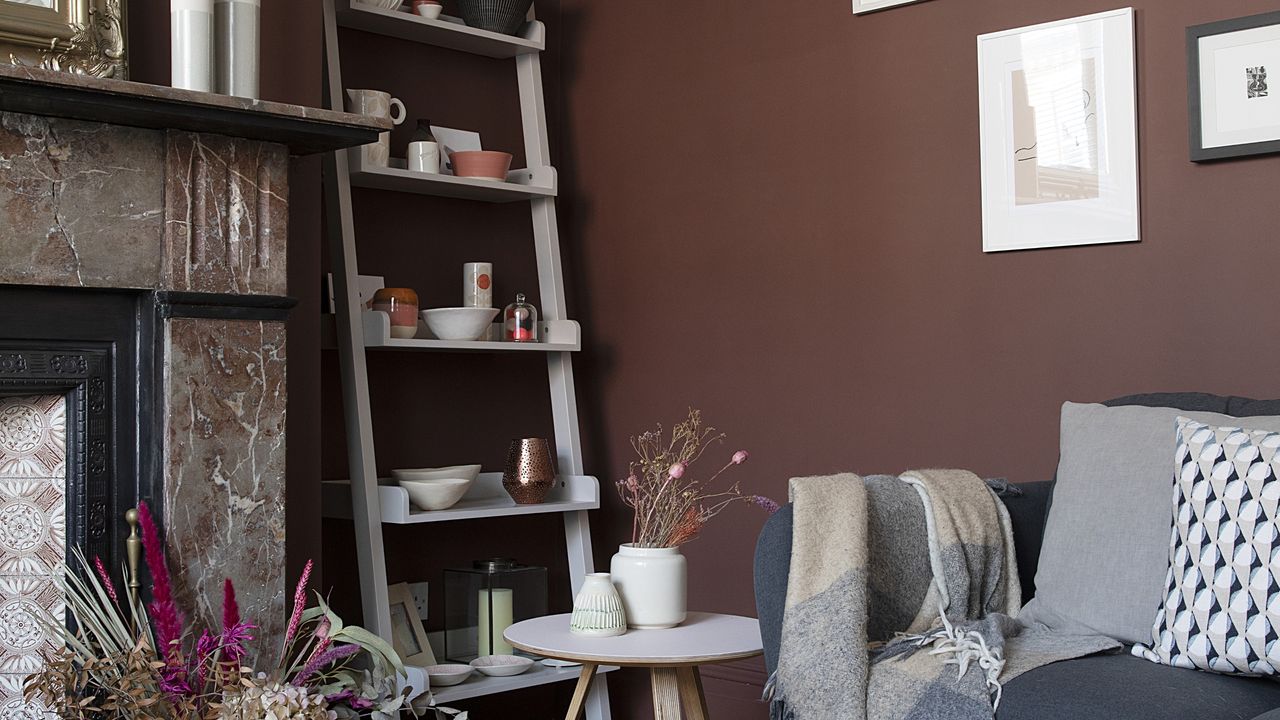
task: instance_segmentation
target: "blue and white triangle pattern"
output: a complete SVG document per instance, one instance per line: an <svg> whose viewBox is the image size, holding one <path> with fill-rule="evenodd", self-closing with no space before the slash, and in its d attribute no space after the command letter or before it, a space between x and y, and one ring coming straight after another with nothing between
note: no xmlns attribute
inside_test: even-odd
<svg viewBox="0 0 1280 720"><path fill-rule="evenodd" d="M1280 534L1277 509L1280 504L1280 433L1211 426L1181 417L1177 419L1176 472L1173 497L1174 515L1169 568L1164 600L1154 623L1152 646L1134 645L1133 654L1161 664L1225 673L1266 676L1280 675Z"/></svg>

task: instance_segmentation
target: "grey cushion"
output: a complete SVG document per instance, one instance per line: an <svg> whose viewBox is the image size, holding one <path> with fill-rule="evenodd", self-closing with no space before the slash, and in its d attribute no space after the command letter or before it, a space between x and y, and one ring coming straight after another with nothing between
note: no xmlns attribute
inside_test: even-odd
<svg viewBox="0 0 1280 720"><path fill-rule="evenodd" d="M1240 424L1250 428L1280 431L1280 417L1249 418L1247 422L1225 415L1168 408L1065 403L1062 410L1061 451L1058 475L1035 580L1036 594L1019 617L1065 631L1102 633L1127 643L1150 642L1155 613L1160 606L1168 562L1171 526L1176 416L1183 415L1215 425Z"/></svg>
<svg viewBox="0 0 1280 720"><path fill-rule="evenodd" d="M1051 664L1023 674L1006 684L997 720L1247 720L1280 706L1280 683L1268 679L1234 677L1158 665L1126 654L1093 656Z"/></svg>

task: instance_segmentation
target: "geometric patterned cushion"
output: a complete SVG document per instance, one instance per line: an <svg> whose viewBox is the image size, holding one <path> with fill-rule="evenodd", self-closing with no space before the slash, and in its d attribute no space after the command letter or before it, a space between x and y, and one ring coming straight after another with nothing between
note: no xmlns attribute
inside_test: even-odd
<svg viewBox="0 0 1280 720"><path fill-rule="evenodd" d="M1280 433L1211 426L1179 416L1173 497L1174 517L1169 566L1163 602L1152 628L1152 646L1135 645L1133 654L1161 664L1230 674L1280 676L1280 524Z"/></svg>

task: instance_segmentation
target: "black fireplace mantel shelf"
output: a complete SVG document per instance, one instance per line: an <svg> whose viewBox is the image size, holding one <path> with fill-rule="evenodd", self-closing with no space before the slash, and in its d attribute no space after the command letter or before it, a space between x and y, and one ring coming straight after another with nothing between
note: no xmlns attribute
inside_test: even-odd
<svg viewBox="0 0 1280 720"><path fill-rule="evenodd" d="M170 129L223 135L286 145L292 155L304 155L352 147L377 141L379 133L391 129L390 122L347 113L275 102L250 99L112 79L0 64L0 111L29 114L152 129Z"/></svg>

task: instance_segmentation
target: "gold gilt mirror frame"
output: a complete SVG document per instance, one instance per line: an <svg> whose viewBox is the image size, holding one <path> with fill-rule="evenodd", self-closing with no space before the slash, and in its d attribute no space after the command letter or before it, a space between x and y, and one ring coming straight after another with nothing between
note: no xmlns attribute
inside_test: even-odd
<svg viewBox="0 0 1280 720"><path fill-rule="evenodd" d="M12 63L99 77L127 79L125 0L0 0L0 57Z"/></svg>

